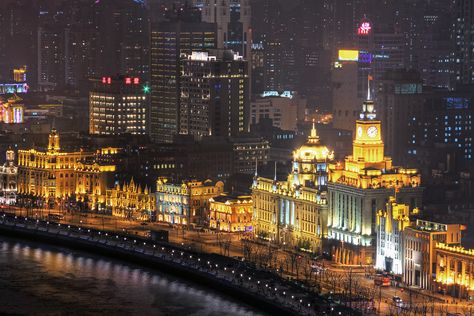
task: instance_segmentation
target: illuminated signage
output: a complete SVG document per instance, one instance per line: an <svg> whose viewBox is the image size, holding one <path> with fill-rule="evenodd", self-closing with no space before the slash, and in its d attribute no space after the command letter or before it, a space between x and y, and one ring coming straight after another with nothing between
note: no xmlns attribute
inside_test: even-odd
<svg viewBox="0 0 474 316"><path fill-rule="evenodd" d="M372 54L364 51L360 51L359 54L359 62L364 63L371 63L373 58Z"/></svg>
<svg viewBox="0 0 474 316"><path fill-rule="evenodd" d="M364 21L366 22L362 22L357 31L358 35L368 35L370 32L372 28L370 22Z"/></svg>
<svg viewBox="0 0 474 316"><path fill-rule="evenodd" d="M293 91L284 91L280 93L280 92L272 90L268 91L264 91L262 95L261 93L261 97L280 97L292 99L293 97Z"/></svg>
<svg viewBox="0 0 474 316"><path fill-rule="evenodd" d="M339 50L338 55L339 62L340 61L358 61L359 59L359 51L357 50Z"/></svg>

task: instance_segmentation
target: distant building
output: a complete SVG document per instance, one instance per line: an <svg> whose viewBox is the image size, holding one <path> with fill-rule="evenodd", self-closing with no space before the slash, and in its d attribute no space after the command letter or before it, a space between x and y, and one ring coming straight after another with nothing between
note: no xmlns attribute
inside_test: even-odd
<svg viewBox="0 0 474 316"><path fill-rule="evenodd" d="M24 122L24 105L21 103L22 99L16 95L11 97L5 102L0 102L0 122L8 124L19 124Z"/></svg>
<svg viewBox="0 0 474 316"><path fill-rule="evenodd" d="M403 247L404 255L403 260L404 264L403 271L403 282L408 286L416 286L422 289L435 290L434 285L433 277L436 272L436 263L437 258L436 247L438 243L442 243L448 246L460 246L461 242L461 225L457 224L445 224L421 220L417 220L413 227L407 227L403 233Z"/></svg>
<svg viewBox="0 0 474 316"><path fill-rule="evenodd" d="M454 70L454 82L457 84L474 84L474 42L472 39L472 30L474 26L474 4L469 0L455 0L455 15L454 32L453 36L455 43L455 49L453 62Z"/></svg>
<svg viewBox="0 0 474 316"><path fill-rule="evenodd" d="M251 196L231 196L224 194L214 197L209 200L209 227L222 231L233 232L252 232L253 228L252 223L253 205Z"/></svg>
<svg viewBox="0 0 474 316"><path fill-rule="evenodd" d="M179 121L181 98L180 83L181 85L181 54L191 54L192 51L201 51L204 49L212 49L216 47L216 25L209 23L178 21L166 21L153 24L151 30L150 57L150 84L151 92L150 115L150 136L153 141L158 142L172 143L174 135L179 133Z"/></svg>
<svg viewBox="0 0 474 316"><path fill-rule="evenodd" d="M208 219L209 199L213 197L218 196L224 192L224 183L220 181L214 182L210 180L202 181L185 181L181 184L168 183L167 179L158 179L156 186L156 217L157 221L168 222L166 223L183 225L200 224L202 225L207 224Z"/></svg>
<svg viewBox="0 0 474 316"><path fill-rule="evenodd" d="M15 163L15 152L11 149L6 150L6 161L3 166L0 166L0 204L5 204L9 205L11 204L15 204L17 199L17 194L18 168Z"/></svg>
<svg viewBox="0 0 474 316"><path fill-rule="evenodd" d="M189 134L200 140L203 136L234 137L249 130L248 118L249 114L249 81L247 61L237 54L229 50L210 50L209 52L201 51L195 51L188 55L181 61L182 67L180 90L181 91L179 121L179 134Z"/></svg>
<svg viewBox="0 0 474 316"><path fill-rule="evenodd" d="M155 219L156 197L155 193L152 193L148 187L143 188L132 179L129 183L125 183L121 186L117 183L114 188L107 190L106 206L111 212L113 216L123 217L127 219L145 221L151 221Z"/></svg>
<svg viewBox="0 0 474 316"><path fill-rule="evenodd" d="M232 138L230 141L233 147L234 163L234 172L237 173L252 174L254 171L255 161L258 161L260 163L266 164L268 161L270 147L268 141L262 138L253 137L246 137Z"/></svg>
<svg viewBox="0 0 474 316"><path fill-rule="evenodd" d="M117 77L104 77L91 80L93 87L89 94L89 133L101 135L136 134L146 134L148 112L148 95L144 90L139 77L131 77L119 76Z"/></svg>
<svg viewBox="0 0 474 316"><path fill-rule="evenodd" d="M271 92L267 91L262 94L262 95L251 102L250 109L250 116L251 124L259 124L262 119L271 119L274 127L276 127L286 131L298 131L298 123L304 122L305 116L305 112L307 105L307 100L294 93L288 91L281 94L276 91Z"/></svg>

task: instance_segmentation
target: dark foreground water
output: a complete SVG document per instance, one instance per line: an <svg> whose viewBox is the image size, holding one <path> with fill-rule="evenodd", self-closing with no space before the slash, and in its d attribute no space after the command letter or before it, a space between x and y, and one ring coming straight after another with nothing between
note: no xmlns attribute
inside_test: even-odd
<svg viewBox="0 0 474 316"><path fill-rule="evenodd" d="M111 259L63 248L42 245L30 242L0 237L0 314L25 315L172 315L176 316L187 315L256 315L260 313L250 307L203 287L168 275Z"/></svg>

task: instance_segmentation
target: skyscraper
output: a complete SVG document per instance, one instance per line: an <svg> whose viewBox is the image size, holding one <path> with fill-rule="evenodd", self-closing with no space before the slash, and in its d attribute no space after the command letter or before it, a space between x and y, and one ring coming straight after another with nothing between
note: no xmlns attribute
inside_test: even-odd
<svg viewBox="0 0 474 316"><path fill-rule="evenodd" d="M181 134L189 134L198 138L205 136L235 137L244 132L248 132L249 102L248 94L249 84L247 61L237 54L229 50L212 50L208 52L194 52L186 57L182 62L180 113L179 127Z"/></svg>
<svg viewBox="0 0 474 316"><path fill-rule="evenodd" d="M158 142L172 142L173 136L179 132L179 125L180 101L181 95L180 91L181 77L181 54L189 54L193 51L215 48L216 43L216 29L215 24L191 21L184 19L175 19L177 20L160 22L152 26L151 37L151 62L150 69L151 95L150 118L150 136L153 141Z"/></svg>
<svg viewBox="0 0 474 316"><path fill-rule="evenodd" d="M474 3L470 0L456 0L455 7L455 13L456 17L455 22L455 31L454 35L455 41L454 64L454 79L457 84L470 84L474 83L474 37L473 33L474 23Z"/></svg>

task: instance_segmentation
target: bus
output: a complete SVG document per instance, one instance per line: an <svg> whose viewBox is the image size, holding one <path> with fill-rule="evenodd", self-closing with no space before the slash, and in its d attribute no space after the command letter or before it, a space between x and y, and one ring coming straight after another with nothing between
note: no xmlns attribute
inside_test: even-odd
<svg viewBox="0 0 474 316"><path fill-rule="evenodd" d="M374 279L374 284L377 286L385 287L389 287L391 284L391 280L389 277L382 275L376 275Z"/></svg>

